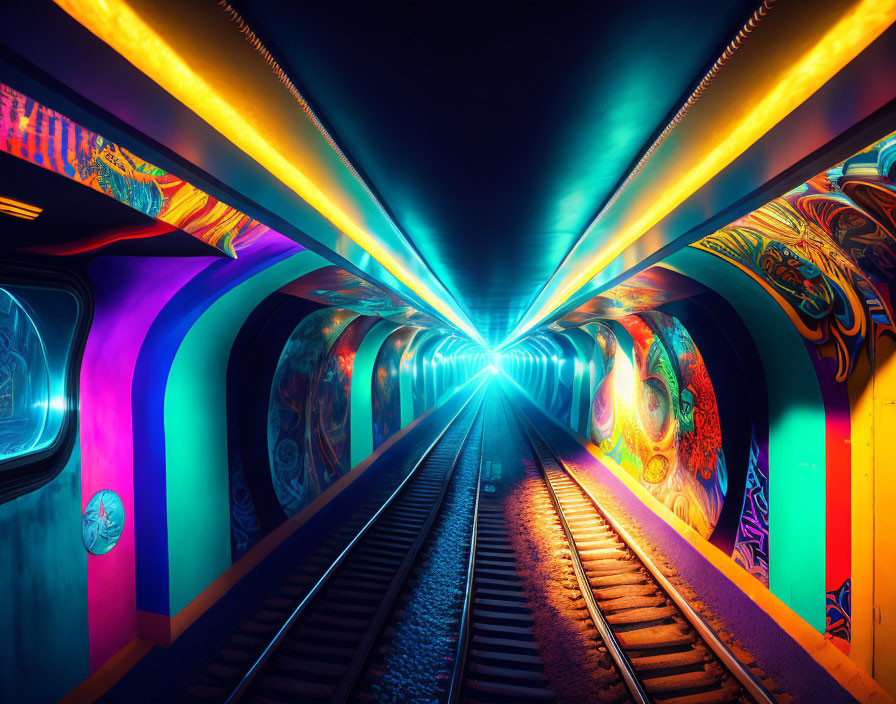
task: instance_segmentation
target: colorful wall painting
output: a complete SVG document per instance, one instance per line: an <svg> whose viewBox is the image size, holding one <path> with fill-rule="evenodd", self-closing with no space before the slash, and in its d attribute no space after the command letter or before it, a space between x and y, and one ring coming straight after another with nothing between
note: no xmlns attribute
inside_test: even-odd
<svg viewBox="0 0 896 704"><path fill-rule="evenodd" d="M841 586L826 593L826 633L831 638L849 643L851 636L851 580L847 578Z"/></svg>
<svg viewBox="0 0 896 704"><path fill-rule="evenodd" d="M0 150L74 180L111 197L149 216L185 231L205 243L233 256L269 231L266 226L173 175L141 159L127 150L4 84L0 84Z"/></svg>
<svg viewBox="0 0 896 704"><path fill-rule="evenodd" d="M386 340L378 353L373 373L372 388L373 446L378 447L401 428L400 369L401 356L416 333L417 328L405 327L395 331Z"/></svg>
<svg viewBox="0 0 896 704"><path fill-rule="evenodd" d="M328 307L308 314L292 332L278 360L272 383L267 422L267 447L271 481L279 506L287 517L295 514L351 469L351 388L357 350L370 331L381 319L375 316L364 316L345 309ZM391 333L380 347L368 382L371 393L374 449L402 428L404 411L402 401L403 376L417 392L413 399L417 416L432 406L437 381L429 356L444 339L436 330L418 337L419 327L403 327ZM244 472L236 472L237 488L232 492L233 512L248 519L246 535L257 529L254 519L253 497Z"/></svg>
<svg viewBox="0 0 896 704"><path fill-rule="evenodd" d="M896 135L891 135L737 221L691 245L735 265L761 285L783 309L798 332L815 351L815 372L824 398L826 433L826 633L840 649L848 651L851 634L850 605L851 574L850 441L850 406L845 384L862 353L873 363L880 338L896 336L893 305L896 282L896 184L893 167L896 162ZM735 557L746 562L746 555Z"/></svg>
<svg viewBox="0 0 896 704"><path fill-rule="evenodd" d="M753 433L749 463L747 470L746 486L735 545L732 556L735 562L750 574L757 578L764 586L769 587L769 482L767 469L768 465L764 450L760 448Z"/></svg>
<svg viewBox="0 0 896 704"><path fill-rule="evenodd" d="M23 455L34 450L40 443L48 419L50 399L49 366L43 340L34 322L22 303L11 293L0 287L0 461Z"/></svg>
<svg viewBox="0 0 896 704"><path fill-rule="evenodd" d="M690 245L720 257L747 273L774 297L806 340L817 346L820 355L836 360L836 380L844 382L855 366L857 356L864 348L873 359L876 342L883 335L896 335L893 305L894 266L896 262L896 184L892 179L892 167L896 150L896 136L889 137L726 227Z"/></svg>
<svg viewBox="0 0 896 704"><path fill-rule="evenodd" d="M615 330L603 324L597 327L595 354L596 390L592 405L591 437L594 442L680 518L706 538L710 537L719 518L727 489L727 473L716 400L711 381L702 358L688 333L677 319L655 310L618 319Z"/></svg>
<svg viewBox="0 0 896 704"><path fill-rule="evenodd" d="M629 278L603 293L590 299L550 324L548 328L557 331L578 327L601 320L615 320L625 316L655 308L665 303L690 297L705 292L705 288L692 279L662 266L653 266Z"/></svg>
<svg viewBox="0 0 896 704"><path fill-rule="evenodd" d="M331 346L357 314L343 309L326 308L310 314L296 327L283 349L274 374L268 411L268 449L272 481L277 498L286 516L290 517L320 494L327 481L317 473L312 459L310 415L309 403L319 370Z"/></svg>
<svg viewBox="0 0 896 704"><path fill-rule="evenodd" d="M410 307L407 302L390 292L336 266L327 266L303 276L282 289L287 293L331 306L336 306L356 311L365 315L378 315L402 325L425 327L435 329L448 329L445 324L435 318Z"/></svg>
<svg viewBox="0 0 896 704"><path fill-rule="evenodd" d="M82 515L82 542L89 553L96 555L103 555L107 553L116 545L124 529L125 513L122 501L115 492L108 490L103 490L96 493L87 504Z"/></svg>
<svg viewBox="0 0 896 704"><path fill-rule="evenodd" d="M313 473L318 477L321 492L351 469L350 443L351 421L351 384L355 355L365 335L377 321L375 317L361 316L351 322L332 345L323 363L319 366L309 400L309 442L305 456L306 472Z"/></svg>

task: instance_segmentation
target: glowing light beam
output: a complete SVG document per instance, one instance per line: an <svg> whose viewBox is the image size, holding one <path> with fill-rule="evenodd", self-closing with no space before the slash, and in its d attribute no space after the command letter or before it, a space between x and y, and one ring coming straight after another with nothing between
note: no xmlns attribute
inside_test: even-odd
<svg viewBox="0 0 896 704"><path fill-rule="evenodd" d="M280 151L181 57L165 40L122 0L54 0L61 8L219 132L297 194L348 237L366 251L400 281L438 312L477 342L485 344L479 333L444 300L413 274L385 247L372 235L359 225L294 164L283 156Z"/></svg>
<svg viewBox="0 0 896 704"><path fill-rule="evenodd" d="M687 170L677 179L635 219L626 226L588 263L569 275L534 315L528 315L506 339L501 348L529 331L567 301L637 240L738 157L820 88L891 25L896 17L896 0L861 0L782 74L777 84L752 109L745 113L735 128L722 140L700 157L693 160L694 166Z"/></svg>

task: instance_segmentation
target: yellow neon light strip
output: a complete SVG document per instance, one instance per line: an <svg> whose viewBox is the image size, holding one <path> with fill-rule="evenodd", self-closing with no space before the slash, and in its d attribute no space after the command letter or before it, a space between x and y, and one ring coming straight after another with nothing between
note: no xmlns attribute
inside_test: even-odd
<svg viewBox="0 0 896 704"><path fill-rule="evenodd" d="M43 212L42 208L19 201L0 196L0 212L12 216L30 220L34 219Z"/></svg>
<svg viewBox="0 0 896 704"><path fill-rule="evenodd" d="M665 191L634 221L627 226L589 263L570 275L539 310L516 328L506 340L511 341L529 330L559 307L614 260L626 249L750 147L767 132L806 100L890 26L896 18L896 0L863 0L852 9L782 75L776 86L746 114L728 136L700 159Z"/></svg>
<svg viewBox="0 0 896 704"><path fill-rule="evenodd" d="M298 168L286 158L200 76L137 14L122 0L54 0L60 7L218 131L292 190L353 241L365 250L388 271L442 315L475 340L484 344L480 335L443 300L406 268L373 236L361 227L325 194Z"/></svg>
<svg viewBox="0 0 896 704"><path fill-rule="evenodd" d="M6 206L0 205L0 213L14 217L31 221L32 220L36 219L37 216L33 215L26 215L20 212L10 209Z"/></svg>

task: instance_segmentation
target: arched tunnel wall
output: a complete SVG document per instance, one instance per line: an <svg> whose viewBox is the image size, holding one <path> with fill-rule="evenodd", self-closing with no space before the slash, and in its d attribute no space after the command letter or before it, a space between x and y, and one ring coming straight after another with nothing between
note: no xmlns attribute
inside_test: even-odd
<svg viewBox="0 0 896 704"><path fill-rule="evenodd" d="M18 568L5 571L2 616L14 635L1 646L0 681L28 681L27 699L58 699L140 637L170 643L253 564L252 547L295 515L315 511L350 485L352 470L481 370L482 357L469 353L471 346L448 332L406 325L295 295L288 286L333 268L328 261L286 240L274 238L232 260L210 257L98 257L87 269L91 326L65 373L81 382L68 402L69 414L79 425L55 476L42 487L0 504L1 560ZM90 554L82 543L82 512L100 495L121 525L106 554ZM276 441L304 441L307 454L290 458ZM270 430L289 415L282 437ZM322 292L337 301L338 292Z"/></svg>
<svg viewBox="0 0 896 704"><path fill-rule="evenodd" d="M65 283L82 306L73 330L62 330L37 302L39 288L22 294L41 336L73 341L51 373L66 393L42 401L65 416L58 437L46 447L13 456L0 491L0 561L16 567L0 576L0 616L12 635L0 645L0 683L26 681L28 699L56 700L141 637L169 644L256 563L264 543L346 490L374 455L494 361L472 344L361 280L277 233L251 234L259 224L243 216L243 224L224 233L235 260L210 249L190 256L98 256L68 264L77 283ZM608 297L610 304L577 318L556 320L504 354L503 367L545 409L597 447L617 471L640 483L675 523L695 531L893 690L896 581L890 566L896 525L892 438L896 428L896 326L893 309L896 230L895 140L889 137L734 224L674 253ZM7 263L0 266L0 285L11 287ZM24 260L38 272L46 259Z"/></svg>
<svg viewBox="0 0 896 704"><path fill-rule="evenodd" d="M875 506L894 499L889 446L882 448L880 434L893 426L886 415L892 395L884 385L890 377L894 334L893 301L896 186L891 168L894 139L887 138L723 229L673 253L654 266L555 320L549 333L540 333L504 351L504 369L543 407L601 449L604 458L645 487L655 499L733 560L864 668L889 678L888 655L871 645L891 637L893 625L878 621L881 607L890 604L891 576L877 562L888 539ZM589 419L583 426L575 402L588 398ZM571 365L584 373L572 375L575 389L565 395ZM589 342L570 347L564 340L585 334Z"/></svg>

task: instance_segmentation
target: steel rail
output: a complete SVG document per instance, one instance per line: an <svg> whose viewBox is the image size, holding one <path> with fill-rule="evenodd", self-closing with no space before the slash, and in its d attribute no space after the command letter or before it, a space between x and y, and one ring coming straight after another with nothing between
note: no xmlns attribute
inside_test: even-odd
<svg viewBox="0 0 896 704"><path fill-rule="evenodd" d="M532 425L532 430L540 436L544 445L558 465L583 493L601 516L629 549L648 571L659 587L674 603L689 623L730 673L758 704L776 704L775 700L754 674L733 653L701 615L696 612L622 526L603 507L593 494L567 466Z"/></svg>
<svg viewBox="0 0 896 704"><path fill-rule="evenodd" d="M322 590L332 576L359 542L363 539L371 528L417 474L449 429L479 394L486 379L482 379L467 400L436 437L400 484L337 557L297 606L225 701L225 704L234 704L242 700L249 688L283 642L306 608Z"/></svg>
<svg viewBox="0 0 896 704"><path fill-rule="evenodd" d="M357 681L364 669L374 645L417 558L421 549L442 509L442 505L462 454L469 440L480 414L484 412L484 400L481 400L469 429L465 433L458 447L440 490L433 502L432 506L413 543L409 548L388 588L347 669L331 699L334 703L348 701Z"/></svg>
<svg viewBox="0 0 896 704"><path fill-rule="evenodd" d="M472 605L472 600L477 544L478 520L483 460L483 454L481 450L476 485L475 499L473 509L470 548L467 571L466 589L459 630L458 641L447 702L454 702L459 701L463 687L463 678L466 666L466 657L468 648L470 627L470 612ZM480 446L482 450L482 440L484 436L485 423L483 418Z"/></svg>
<svg viewBox="0 0 896 704"><path fill-rule="evenodd" d="M592 589L578 550L575 539L567 521L562 507L533 440L531 432L538 432L514 409L540 469L558 518L570 548L570 555L577 581L590 616L603 641L608 653L614 662L624 683L636 704L652 704L652 700L649 696L640 680L630 659L621 646L605 616L595 600ZM542 444L550 451L542 438Z"/></svg>

